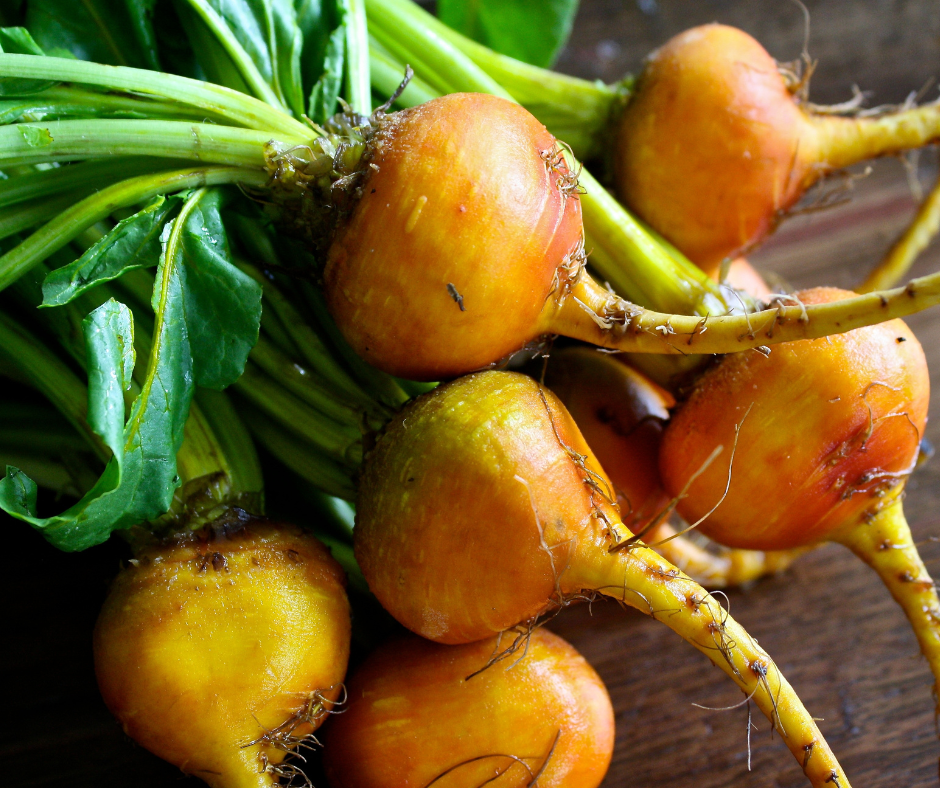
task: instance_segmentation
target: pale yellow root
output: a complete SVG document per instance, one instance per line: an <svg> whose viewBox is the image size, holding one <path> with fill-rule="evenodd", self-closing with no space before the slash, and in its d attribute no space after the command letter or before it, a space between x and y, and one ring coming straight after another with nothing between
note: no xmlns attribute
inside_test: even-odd
<svg viewBox="0 0 940 788"><path fill-rule="evenodd" d="M856 290L860 293L867 293L895 286L906 274L915 260L934 238L940 230L940 178L931 192L921 204L913 221L883 259Z"/></svg>
<svg viewBox="0 0 940 788"><path fill-rule="evenodd" d="M771 722L815 788L847 788L849 781L813 719L771 659L706 590L648 547L640 545L609 554L598 542L578 543L577 554L562 577L565 592L574 594L580 589L591 589L619 600L662 622L703 653L729 676Z"/></svg>
<svg viewBox="0 0 940 788"><path fill-rule="evenodd" d="M837 170L873 158L924 146L940 138L940 104L932 103L875 116L835 117L831 115L819 115L807 116L815 133L815 140L804 140L805 146L815 144L812 159L820 164L816 171Z"/></svg>
<svg viewBox="0 0 940 788"><path fill-rule="evenodd" d="M702 354L725 354L794 340L818 338L909 315L940 303L940 273L911 280L906 286L830 302L805 306L793 300L781 300L771 308L745 315L702 317L664 314L641 308L612 294L586 275L582 275L563 301L546 304L542 317L543 333L555 333L583 340L599 346L630 352L689 355Z"/></svg>
<svg viewBox="0 0 940 788"><path fill-rule="evenodd" d="M872 512L860 522L852 524L832 539L850 549L875 570L906 615L916 635L922 652L926 658L934 677L936 688L940 688L940 602L934 582L924 565L912 538L902 507L901 496L897 496L878 511ZM935 689L936 712L940 717L940 700Z"/></svg>
<svg viewBox="0 0 940 788"><path fill-rule="evenodd" d="M676 534L671 526L665 525L658 528L654 536L644 537L644 541L648 543L661 555L706 588L717 589L741 586L786 570L799 556L813 548L802 548L778 551L747 550L721 547L716 554L681 536L662 541Z"/></svg>

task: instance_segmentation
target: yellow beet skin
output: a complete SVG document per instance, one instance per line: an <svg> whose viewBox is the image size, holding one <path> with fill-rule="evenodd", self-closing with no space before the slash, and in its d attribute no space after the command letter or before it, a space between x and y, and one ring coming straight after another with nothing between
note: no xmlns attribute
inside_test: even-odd
<svg viewBox="0 0 940 788"><path fill-rule="evenodd" d="M94 637L96 674L104 700L129 735L148 750L216 788L257 788L273 785L288 748L322 722L321 709L340 694L349 652L350 621L342 571L320 542L294 528L256 520L237 533L192 540L144 553L118 576L100 614Z"/></svg>
<svg viewBox="0 0 940 788"><path fill-rule="evenodd" d="M413 636L390 642L372 654L350 680L348 709L326 728L324 759L331 787L343 788L460 788L485 784L494 788L521 788L531 784L536 773L541 788L595 788L606 774L614 744L614 720L610 697L596 672L569 643L542 628L531 633L523 657L522 650L483 670L493 655L511 645L513 637L493 638L461 646L443 646Z"/></svg>

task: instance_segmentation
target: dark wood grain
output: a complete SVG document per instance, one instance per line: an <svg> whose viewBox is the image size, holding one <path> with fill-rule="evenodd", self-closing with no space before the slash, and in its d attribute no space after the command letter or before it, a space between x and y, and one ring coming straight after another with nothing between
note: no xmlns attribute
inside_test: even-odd
<svg viewBox="0 0 940 788"><path fill-rule="evenodd" d="M815 715L856 787L937 786L940 748L935 735L930 675L902 616L872 573L841 548L829 545L803 558L789 572L728 595L732 612L768 650ZM108 584L125 552L117 542L77 555L58 554L27 528L4 519L6 546L0 581L4 629L0 658L3 681L0 723L0 785L22 788L107 786L143 788L198 784L128 741L97 697L90 652L91 628ZM566 610L552 625L592 661L609 687L617 712L617 749L605 786L657 786L661 788L780 788L806 784L782 743L756 712L748 749L747 708L711 712L693 706L729 707L742 699L723 674L661 625L610 603ZM940 2L936 0L821 0L807 3L813 15L812 53L823 60L813 84L817 101L845 99L853 81L876 91L876 101L898 101L940 70ZM803 44L800 9L787 2L657 0L591 0L584 2L571 43L559 63L567 71L610 80L639 65L646 52L688 25L714 20L736 24L759 36L777 58L795 58ZM850 203L825 213L791 219L751 260L796 285L831 284L851 287L877 259L911 214L914 202L900 162L878 162L871 177L856 183ZM916 537L940 536L940 461L936 460L911 479L906 506ZM940 388L940 311L908 320L925 346L937 393ZM933 395L928 437L940 446L940 394ZM929 569L940 571L940 546L927 542L923 548ZM920 175L926 186L936 174L935 155L922 156ZM917 270L940 270L940 249L934 244Z"/></svg>

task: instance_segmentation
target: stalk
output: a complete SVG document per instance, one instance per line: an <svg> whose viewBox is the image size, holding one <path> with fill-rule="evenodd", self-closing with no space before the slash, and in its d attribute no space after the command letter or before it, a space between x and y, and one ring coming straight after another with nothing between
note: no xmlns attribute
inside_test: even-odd
<svg viewBox="0 0 940 788"><path fill-rule="evenodd" d="M553 135L569 144L578 159L590 159L602 156L607 147L610 125L630 97L630 80L610 86L597 81L591 82L537 67L495 52L453 30L411 2L399 0L380 0L394 10L398 18L411 18L418 24L427 28L471 60L546 125ZM370 13L374 4L370 2Z"/></svg>
<svg viewBox="0 0 940 788"><path fill-rule="evenodd" d="M288 427L283 426L247 400L241 400L238 404L239 412L258 442L280 461L304 479L330 495L349 501L355 500L355 488L349 468L326 456L304 441Z"/></svg>
<svg viewBox="0 0 940 788"><path fill-rule="evenodd" d="M402 80L403 72L401 64L388 54L384 47L371 35L369 44L370 74L372 86L380 95L389 96L394 94ZM414 76L406 87L400 98L400 103L404 106L416 106L430 100L439 94L419 77Z"/></svg>
<svg viewBox="0 0 940 788"><path fill-rule="evenodd" d="M346 19L346 100L355 112L367 116L372 113L372 99L370 77L369 38L364 0L348 0L348 11Z"/></svg>
<svg viewBox="0 0 940 788"><path fill-rule="evenodd" d="M110 455L109 450L87 424L87 387L57 355L52 352L28 330L3 312L0 312L0 357L14 366L25 380L47 398L78 432L99 459L106 461Z"/></svg>
<svg viewBox="0 0 940 788"><path fill-rule="evenodd" d="M118 156L150 156L183 159L245 167L263 167L265 146L272 140L270 132L182 121L94 119L56 121L40 124L16 124L0 127L0 166L6 167L19 165ZM310 132L303 137L297 136L282 138L287 146L306 143L316 135Z"/></svg>
<svg viewBox="0 0 940 788"><path fill-rule="evenodd" d="M93 160L64 167L55 167L43 170L32 170L28 173L0 181L0 208L41 197L46 198L80 188L95 190L132 176L166 168L168 162L146 156L136 158L128 157L116 161L105 159Z"/></svg>
<svg viewBox="0 0 940 788"><path fill-rule="evenodd" d="M185 0L222 46L235 65L240 75L253 94L259 99L282 113L287 114L289 111L281 91L272 89L261 74L250 56L232 34L228 25L206 0Z"/></svg>
<svg viewBox="0 0 940 788"><path fill-rule="evenodd" d="M311 136L310 128L264 102L240 92L206 82L143 69L109 66L74 59L0 53L0 76L12 78L16 77L95 85L111 90L154 96L187 106L201 109L213 117L220 116L241 127L290 136Z"/></svg>

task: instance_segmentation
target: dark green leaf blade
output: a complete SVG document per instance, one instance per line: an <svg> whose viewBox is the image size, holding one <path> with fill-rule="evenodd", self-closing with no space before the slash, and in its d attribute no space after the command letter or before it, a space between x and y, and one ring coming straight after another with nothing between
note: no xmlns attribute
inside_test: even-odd
<svg viewBox="0 0 940 788"><path fill-rule="evenodd" d="M51 271L43 283L43 306L57 306L65 304L101 282L111 281L127 271L138 268L157 266L162 248L159 236L165 224L179 209L181 195L173 195L169 197L159 196L148 206L136 214L122 221L109 233L85 252L81 257L68 265Z"/></svg>
<svg viewBox="0 0 940 788"><path fill-rule="evenodd" d="M191 341L196 384L207 388L222 389L234 382L243 372L249 351L256 344L260 325L262 289L258 282L238 269L233 263L221 213L226 197L224 190L211 190L193 207L182 228L181 246L185 264L180 268L188 334Z"/></svg>
<svg viewBox="0 0 940 788"><path fill-rule="evenodd" d="M30 0L27 11L27 26L40 46L48 52L55 49L68 51L77 58L106 64L139 67L151 67L135 33L134 14L141 22L146 12L145 7L129 12L129 4L122 0L73 0L67 3L60 0Z"/></svg>
<svg viewBox="0 0 940 788"><path fill-rule="evenodd" d="M231 264L221 219L222 189L203 189L192 193L161 237L163 248L157 269L152 300L155 317L154 335L146 371L126 425L122 398L133 367L133 334L131 312L123 305L111 300L90 314L84 323L89 373L89 423L111 447L113 455L100 479L83 499L59 516L43 519L35 515L35 485L14 467L0 483L0 509L36 527L55 546L68 551L81 550L104 541L112 531L152 520L169 511L179 480L176 463L196 383L221 388L239 377L260 328L260 286Z"/></svg>
<svg viewBox="0 0 940 788"><path fill-rule="evenodd" d="M437 14L445 24L501 53L540 67L550 67L569 37L578 4L577 0L437 0Z"/></svg>
<svg viewBox="0 0 940 788"><path fill-rule="evenodd" d="M338 24L326 41L324 52L322 72L311 90L308 105L308 115L314 122L322 124L336 112L337 103L342 87L345 68L346 22L346 3L338 2L336 8L338 15Z"/></svg>

